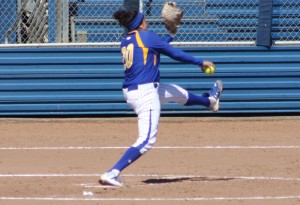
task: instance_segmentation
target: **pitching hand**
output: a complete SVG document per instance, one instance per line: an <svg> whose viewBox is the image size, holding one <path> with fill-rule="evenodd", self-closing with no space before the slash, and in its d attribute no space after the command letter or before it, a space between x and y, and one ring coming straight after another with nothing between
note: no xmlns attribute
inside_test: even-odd
<svg viewBox="0 0 300 205"><path fill-rule="evenodd" d="M204 68L207 67L211 66L215 66L213 62L207 61L203 61L203 64L200 66L199 66L204 73Z"/></svg>

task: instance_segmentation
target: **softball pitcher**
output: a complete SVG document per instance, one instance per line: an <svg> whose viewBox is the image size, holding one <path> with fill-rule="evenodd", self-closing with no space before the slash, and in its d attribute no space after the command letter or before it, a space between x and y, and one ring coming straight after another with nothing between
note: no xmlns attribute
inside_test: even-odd
<svg viewBox="0 0 300 205"><path fill-rule="evenodd" d="M122 58L124 66L124 72L125 76L123 84L123 93L127 103L131 105L138 117L138 125L139 135L135 143L129 148L115 165L101 176L99 182L102 184L114 186L124 186L124 182L120 180L119 176L121 171L151 149L155 143L160 116L161 104L172 102L178 103L186 106L195 105L205 106L212 111L216 112L219 108L219 100L222 89L222 81L216 81L210 91L200 96L191 93L177 85L160 83L160 76L159 69L161 53L170 57L176 60L197 65L202 69L206 66L214 66L212 62L200 60L168 44L173 39L170 35L163 41L156 33L147 30L147 23L143 14L133 10L119 10L114 13L114 18L119 21L120 25L126 28L128 32L125 38L121 43Z"/></svg>

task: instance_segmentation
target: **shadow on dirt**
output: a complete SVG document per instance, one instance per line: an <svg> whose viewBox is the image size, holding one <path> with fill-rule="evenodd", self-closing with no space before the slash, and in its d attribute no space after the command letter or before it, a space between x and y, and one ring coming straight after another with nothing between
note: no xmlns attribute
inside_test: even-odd
<svg viewBox="0 0 300 205"><path fill-rule="evenodd" d="M178 178L168 178L150 179L144 180L143 183L150 184L156 184L173 183L188 181L190 182L197 181L227 181L236 179L234 178L228 178L214 177L216 178L210 177L180 177Z"/></svg>

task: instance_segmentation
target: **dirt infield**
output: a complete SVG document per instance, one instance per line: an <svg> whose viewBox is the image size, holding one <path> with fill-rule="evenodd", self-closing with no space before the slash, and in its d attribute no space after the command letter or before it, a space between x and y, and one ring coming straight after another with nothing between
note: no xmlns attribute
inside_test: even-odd
<svg viewBox="0 0 300 205"><path fill-rule="evenodd" d="M111 167L122 154L135 140L137 136L137 122L135 118L109 119L0 119L1 144L0 151L0 205L25 204L61 205L70 204L74 205L107 204L141 204L145 205L164 204L190 204L247 205L254 204L259 205L300 204L300 117L237 117L233 118L223 117L200 117L198 118L161 118L157 142L152 150L123 172L121 176L126 182L128 186L123 188L112 188L100 186L97 182L99 175Z"/></svg>

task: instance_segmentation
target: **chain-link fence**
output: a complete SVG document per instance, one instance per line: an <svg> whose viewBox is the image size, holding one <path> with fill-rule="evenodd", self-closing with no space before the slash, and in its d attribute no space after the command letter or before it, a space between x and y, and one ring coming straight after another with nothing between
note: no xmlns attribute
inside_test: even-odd
<svg viewBox="0 0 300 205"><path fill-rule="evenodd" d="M273 37L275 40L284 41L299 41L300 39L300 1L298 0L276 0L275 2L276 6L273 10Z"/></svg>
<svg viewBox="0 0 300 205"><path fill-rule="evenodd" d="M124 31L112 17L113 13L118 9L123 8L125 2L122 0L0 0L0 44L33 44L56 43L113 43L120 42L124 35ZM217 42L225 44L238 43L255 42L257 35L257 31L260 0L174 0L180 8L184 10L184 18L174 41L184 43L207 43L216 44ZM284 41L299 41L300 37L300 0L274 0L273 13L272 34L273 40ZM161 10L165 0L137 0L137 7L145 13L150 29L162 35L167 33L161 19Z"/></svg>

